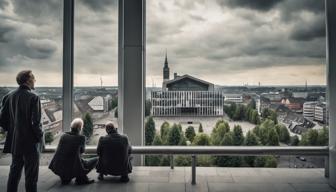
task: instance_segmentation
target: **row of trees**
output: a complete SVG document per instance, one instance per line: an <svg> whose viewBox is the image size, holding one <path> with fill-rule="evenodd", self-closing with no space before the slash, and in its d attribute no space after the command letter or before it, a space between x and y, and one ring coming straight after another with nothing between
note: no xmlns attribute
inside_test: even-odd
<svg viewBox="0 0 336 192"><path fill-rule="evenodd" d="M224 106L224 110L225 112L229 117L230 118L235 121L247 121L254 124L260 124L261 120L257 110L256 109L255 102L253 99L247 106L240 104L231 103L229 106Z"/></svg>
<svg viewBox="0 0 336 192"><path fill-rule="evenodd" d="M189 145L208 146L212 145L217 146L238 146L245 145L252 146L261 145L260 140L253 131L249 131L245 138L242 129L239 125L235 125L232 130L227 122L223 120L218 120L211 134L209 135L200 131L200 126L197 134L194 127L190 126L183 133L181 125L177 124L170 126L168 122L165 122L161 125L159 133L155 131L155 123L152 117L149 117L145 126L145 139L146 145ZM217 156L200 155L198 158L198 166L211 166L234 167L244 166L273 167L277 167L277 162L276 158L272 156L260 157L247 157ZM153 156L146 156L145 161L146 165L151 166L169 166L169 157L162 155L155 155ZM191 162L191 157L187 156L176 156L174 161L177 166L189 166Z"/></svg>

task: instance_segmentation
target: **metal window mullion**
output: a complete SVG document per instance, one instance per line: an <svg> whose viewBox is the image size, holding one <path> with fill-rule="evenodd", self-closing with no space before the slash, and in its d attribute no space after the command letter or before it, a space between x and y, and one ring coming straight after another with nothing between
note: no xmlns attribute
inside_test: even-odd
<svg viewBox="0 0 336 192"><path fill-rule="evenodd" d="M336 115L335 117L336 111L336 11L335 13L336 7L336 0L325 0L326 8L326 13L327 51L326 57L327 63L327 89L328 87L327 93L329 113L330 114L329 119L329 182L330 186L336 188L336 149L335 145L336 141Z"/></svg>
<svg viewBox="0 0 336 192"><path fill-rule="evenodd" d="M63 112L62 116L63 120L63 131L68 131L70 128L70 124L72 119L73 103L73 81L74 65L73 61L74 61L73 57L74 51L74 0L64 0L64 6L63 15L64 13L63 22Z"/></svg>

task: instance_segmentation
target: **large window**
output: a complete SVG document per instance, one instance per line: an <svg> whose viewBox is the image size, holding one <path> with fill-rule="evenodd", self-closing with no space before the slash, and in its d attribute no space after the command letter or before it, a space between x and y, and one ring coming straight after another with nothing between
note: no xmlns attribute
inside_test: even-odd
<svg viewBox="0 0 336 192"><path fill-rule="evenodd" d="M147 87L148 113L146 129L150 129L149 124L155 124L157 138L146 135L147 145L263 145L267 146L274 145L328 145L327 123L328 111L326 107L325 22L324 1L301 0L295 1L258 1L251 3L247 1L196 1L188 0L180 1L148 0L147 5L147 36L146 51ZM215 162L205 158L201 160L205 165L234 166L256 165L260 166L267 161L270 166L278 162L280 166L314 167L324 166L323 162L311 160L307 161L302 157L287 159L270 157L263 159L215 158ZM181 130L177 139L168 137L179 134L169 134L169 131ZM183 164L187 161L177 160Z"/></svg>
<svg viewBox="0 0 336 192"><path fill-rule="evenodd" d="M35 92L41 97L42 109L42 120L43 128L46 134L46 140L47 144L53 144L58 142L59 135L62 131L62 66L63 18L63 1L53 1L49 0L41 1L37 4L32 4L28 1L18 0L20 1L9 0L0 2L0 96L1 98L10 91L18 87L15 79L18 72L22 70L31 69L36 79L36 88ZM0 144L4 141L3 135L0 133Z"/></svg>
<svg viewBox="0 0 336 192"><path fill-rule="evenodd" d="M75 6L75 22L74 26L75 30L74 63L74 93L73 97L74 103L73 107L74 117L82 117L85 123L83 132L87 139L89 145L97 145L99 137L106 134L104 124L108 121L112 121L117 128L117 113L118 77L117 73L118 55L117 37L118 17L118 0L97 1L77 0Z"/></svg>

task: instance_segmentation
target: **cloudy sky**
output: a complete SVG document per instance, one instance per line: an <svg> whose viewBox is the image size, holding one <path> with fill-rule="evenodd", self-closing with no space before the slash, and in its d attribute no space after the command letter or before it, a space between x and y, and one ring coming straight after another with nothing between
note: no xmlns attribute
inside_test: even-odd
<svg viewBox="0 0 336 192"><path fill-rule="evenodd" d="M244 84L255 85L259 82L263 85L303 85L307 79L308 84L325 84L325 50L324 1L319 0L186 0L147 0L147 72L146 81L149 86L153 85L160 86L162 81L162 71L165 52L167 48L171 77L175 71L179 74L189 74L210 82L221 85L240 85ZM0 0L0 85L15 85L15 74L22 69L32 69L37 76L38 86L62 86L62 0ZM105 85L117 85L117 23L118 19L117 0L76 0L75 25L75 85L84 86L100 85L100 77Z"/></svg>

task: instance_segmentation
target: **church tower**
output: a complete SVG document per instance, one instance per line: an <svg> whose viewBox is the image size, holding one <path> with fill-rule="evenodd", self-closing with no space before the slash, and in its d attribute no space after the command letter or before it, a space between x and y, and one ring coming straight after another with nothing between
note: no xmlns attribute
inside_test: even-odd
<svg viewBox="0 0 336 192"><path fill-rule="evenodd" d="M165 81L169 80L169 73L170 73L168 65L167 52L166 50L165 60L163 70L163 81Z"/></svg>

